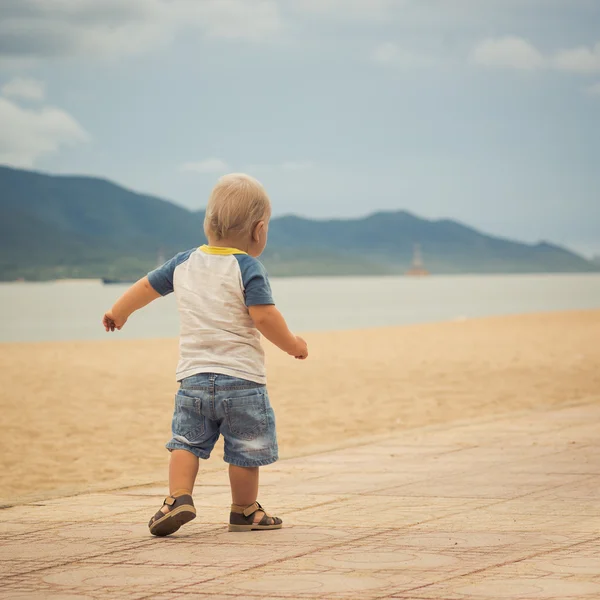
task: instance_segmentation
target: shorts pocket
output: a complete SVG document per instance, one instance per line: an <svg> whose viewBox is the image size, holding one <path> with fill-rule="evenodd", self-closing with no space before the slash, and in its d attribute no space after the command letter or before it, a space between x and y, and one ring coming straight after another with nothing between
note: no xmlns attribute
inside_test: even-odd
<svg viewBox="0 0 600 600"><path fill-rule="evenodd" d="M259 389L252 393L248 393L244 395L225 399L224 404L228 429L234 435L245 440L253 440L262 435L266 432L268 427L267 404L266 396L263 390Z"/></svg>
<svg viewBox="0 0 600 600"><path fill-rule="evenodd" d="M184 395L180 390L175 397L175 407L172 424L172 431L174 439L183 443L187 443L191 445L195 443L200 442L205 432L205 418L200 412L199 405L200 399Z"/></svg>

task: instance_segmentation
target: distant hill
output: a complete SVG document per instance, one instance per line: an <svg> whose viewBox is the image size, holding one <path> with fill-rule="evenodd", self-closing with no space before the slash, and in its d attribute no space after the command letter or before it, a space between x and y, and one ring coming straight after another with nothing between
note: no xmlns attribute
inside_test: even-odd
<svg viewBox="0 0 600 600"><path fill-rule="evenodd" d="M167 255L196 244L203 239L202 228L204 213L192 213L186 209L161 199L132 192L101 178L52 176L0 166L0 279L72 277L135 277L155 263L158 252L162 250Z"/></svg>
<svg viewBox="0 0 600 600"><path fill-rule="evenodd" d="M202 211L194 212L162 199L133 192L103 179L87 177L55 176L0 166L0 280L76 277L136 278L155 266L159 251L169 256L178 251L204 243ZM362 219L317 221L291 216L272 219L269 244L264 260L273 275L350 274L389 274L405 272L410 265L414 244L420 243L428 270L435 273L568 272L600 270L599 266L568 250L548 243L530 245L489 236L452 220L429 221L403 211L377 213Z"/></svg>

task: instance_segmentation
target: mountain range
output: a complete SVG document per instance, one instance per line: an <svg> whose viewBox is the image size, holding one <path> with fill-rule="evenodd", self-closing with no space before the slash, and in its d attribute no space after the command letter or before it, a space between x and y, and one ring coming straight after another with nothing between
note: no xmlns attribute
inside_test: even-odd
<svg viewBox="0 0 600 600"><path fill-rule="evenodd" d="M155 266L159 254L167 257L179 251L204 243L203 211L192 211L160 198L133 192L104 179L80 176L58 176L0 166L0 280L28 279L33 280L86 277L137 278ZM379 212L362 219L313 220L292 216L274 218L270 224L269 245L262 259L273 275L400 274L410 268L415 244L422 249L426 268L433 273L587 272L600 270L600 266L565 248L545 242L532 245L491 236L452 220L426 220L405 211Z"/></svg>

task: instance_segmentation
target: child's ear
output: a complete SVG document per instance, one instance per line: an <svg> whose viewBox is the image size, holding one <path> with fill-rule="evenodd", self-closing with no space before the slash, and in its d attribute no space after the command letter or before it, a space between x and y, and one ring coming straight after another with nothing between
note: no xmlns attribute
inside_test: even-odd
<svg viewBox="0 0 600 600"><path fill-rule="evenodd" d="M259 221L254 228L252 236L253 240L253 241L258 243L260 240L260 235L265 226L265 222L263 221Z"/></svg>

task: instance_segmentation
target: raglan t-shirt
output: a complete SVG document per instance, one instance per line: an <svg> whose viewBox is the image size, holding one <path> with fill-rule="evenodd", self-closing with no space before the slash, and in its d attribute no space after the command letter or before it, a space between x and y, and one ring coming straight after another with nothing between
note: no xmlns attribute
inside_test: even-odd
<svg viewBox="0 0 600 600"><path fill-rule="evenodd" d="M266 270L260 261L237 249L208 246L203 246L176 255L162 266L148 274L149 283L162 296L175 292L180 319L180 349L177 377L178 381L195 374L204 373L223 374L248 380L261 384L267 384L263 350L260 343L260 335L249 314L248 307L258 305L274 305L272 294Z"/></svg>

